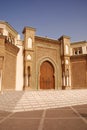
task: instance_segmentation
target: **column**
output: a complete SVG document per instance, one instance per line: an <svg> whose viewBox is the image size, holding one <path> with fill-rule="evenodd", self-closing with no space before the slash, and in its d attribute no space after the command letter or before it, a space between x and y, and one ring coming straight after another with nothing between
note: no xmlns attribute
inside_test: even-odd
<svg viewBox="0 0 87 130"><path fill-rule="evenodd" d="M65 86L65 76L63 74L63 86Z"/></svg>
<svg viewBox="0 0 87 130"><path fill-rule="evenodd" d="M67 75L66 80L66 86L69 86L69 77Z"/></svg>
<svg viewBox="0 0 87 130"><path fill-rule="evenodd" d="M62 86L65 86L65 73L63 72L62 82Z"/></svg>
<svg viewBox="0 0 87 130"><path fill-rule="evenodd" d="M0 70L0 90L2 93L2 70Z"/></svg>
<svg viewBox="0 0 87 130"><path fill-rule="evenodd" d="M25 78L25 87L29 86L28 85L28 75L26 73Z"/></svg>

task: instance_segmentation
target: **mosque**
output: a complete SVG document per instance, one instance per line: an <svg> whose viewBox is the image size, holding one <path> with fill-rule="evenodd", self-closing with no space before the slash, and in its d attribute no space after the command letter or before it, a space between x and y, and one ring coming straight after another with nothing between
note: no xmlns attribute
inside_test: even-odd
<svg viewBox="0 0 87 130"><path fill-rule="evenodd" d="M86 89L87 87L87 41L80 41L72 43L70 41L70 37L65 35L64 35L57 39L53 39L46 37L37 36L35 35L36 31L36 29L31 27L24 27L23 31L22 32L24 37L22 41L22 39L20 39L20 35L18 33L9 23L4 21L0 21L0 91L7 90L14 90L18 91L25 90L46 90L51 89L57 90L76 89Z"/></svg>

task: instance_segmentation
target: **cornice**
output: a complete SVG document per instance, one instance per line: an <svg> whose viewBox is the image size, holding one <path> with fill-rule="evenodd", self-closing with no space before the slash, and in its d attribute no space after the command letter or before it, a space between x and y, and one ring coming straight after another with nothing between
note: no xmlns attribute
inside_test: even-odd
<svg viewBox="0 0 87 130"><path fill-rule="evenodd" d="M39 41L48 42L53 43L60 44L60 41L58 40L53 39L46 37L35 36L35 40L36 42Z"/></svg>
<svg viewBox="0 0 87 130"><path fill-rule="evenodd" d="M69 57L72 59L77 58L82 58L87 57L87 54L81 54L77 55L73 55Z"/></svg>
<svg viewBox="0 0 87 130"><path fill-rule="evenodd" d="M18 35L18 33L8 22L4 21L0 21L0 23L5 25L9 27L12 31Z"/></svg>
<svg viewBox="0 0 87 130"><path fill-rule="evenodd" d="M70 39L71 37L70 36L62 35L58 40L64 39L65 38Z"/></svg>
<svg viewBox="0 0 87 130"><path fill-rule="evenodd" d="M36 28L25 26L22 32L24 34L26 30L29 30L36 31Z"/></svg>
<svg viewBox="0 0 87 130"><path fill-rule="evenodd" d="M85 41L73 42L72 41L71 46L76 45L74 44L78 45L76 44L82 44L87 43L86 39Z"/></svg>

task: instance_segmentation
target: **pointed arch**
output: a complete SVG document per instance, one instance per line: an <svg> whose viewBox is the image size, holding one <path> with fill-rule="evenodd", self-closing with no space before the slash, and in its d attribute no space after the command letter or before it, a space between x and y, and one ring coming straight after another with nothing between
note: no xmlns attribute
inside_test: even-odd
<svg viewBox="0 0 87 130"><path fill-rule="evenodd" d="M69 46L67 45L65 45L65 48L66 54L69 54Z"/></svg>
<svg viewBox="0 0 87 130"><path fill-rule="evenodd" d="M58 71L57 64L53 61L55 60L53 60L49 57L44 57L40 59L39 59L37 63L37 68L36 66L37 70L37 73L36 71L37 75L36 81L37 85L37 89L40 89L40 68L43 62L44 63L46 61L50 63L53 68L54 74L53 73L54 78L54 82L55 86L54 84L54 89L58 89Z"/></svg>
<svg viewBox="0 0 87 130"><path fill-rule="evenodd" d="M32 38L30 36L28 39L28 48L32 48Z"/></svg>
<svg viewBox="0 0 87 130"><path fill-rule="evenodd" d="M29 53L27 56L27 60L31 60L31 55Z"/></svg>

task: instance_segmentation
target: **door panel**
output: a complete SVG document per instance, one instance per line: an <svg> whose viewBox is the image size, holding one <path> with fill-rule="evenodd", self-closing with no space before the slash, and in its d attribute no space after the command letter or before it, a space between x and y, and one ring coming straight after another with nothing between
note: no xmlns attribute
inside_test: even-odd
<svg viewBox="0 0 87 130"><path fill-rule="evenodd" d="M55 88L55 84L54 80L55 82L54 75L54 69L51 63L47 61L43 62L40 68L40 88L43 89L54 89Z"/></svg>

